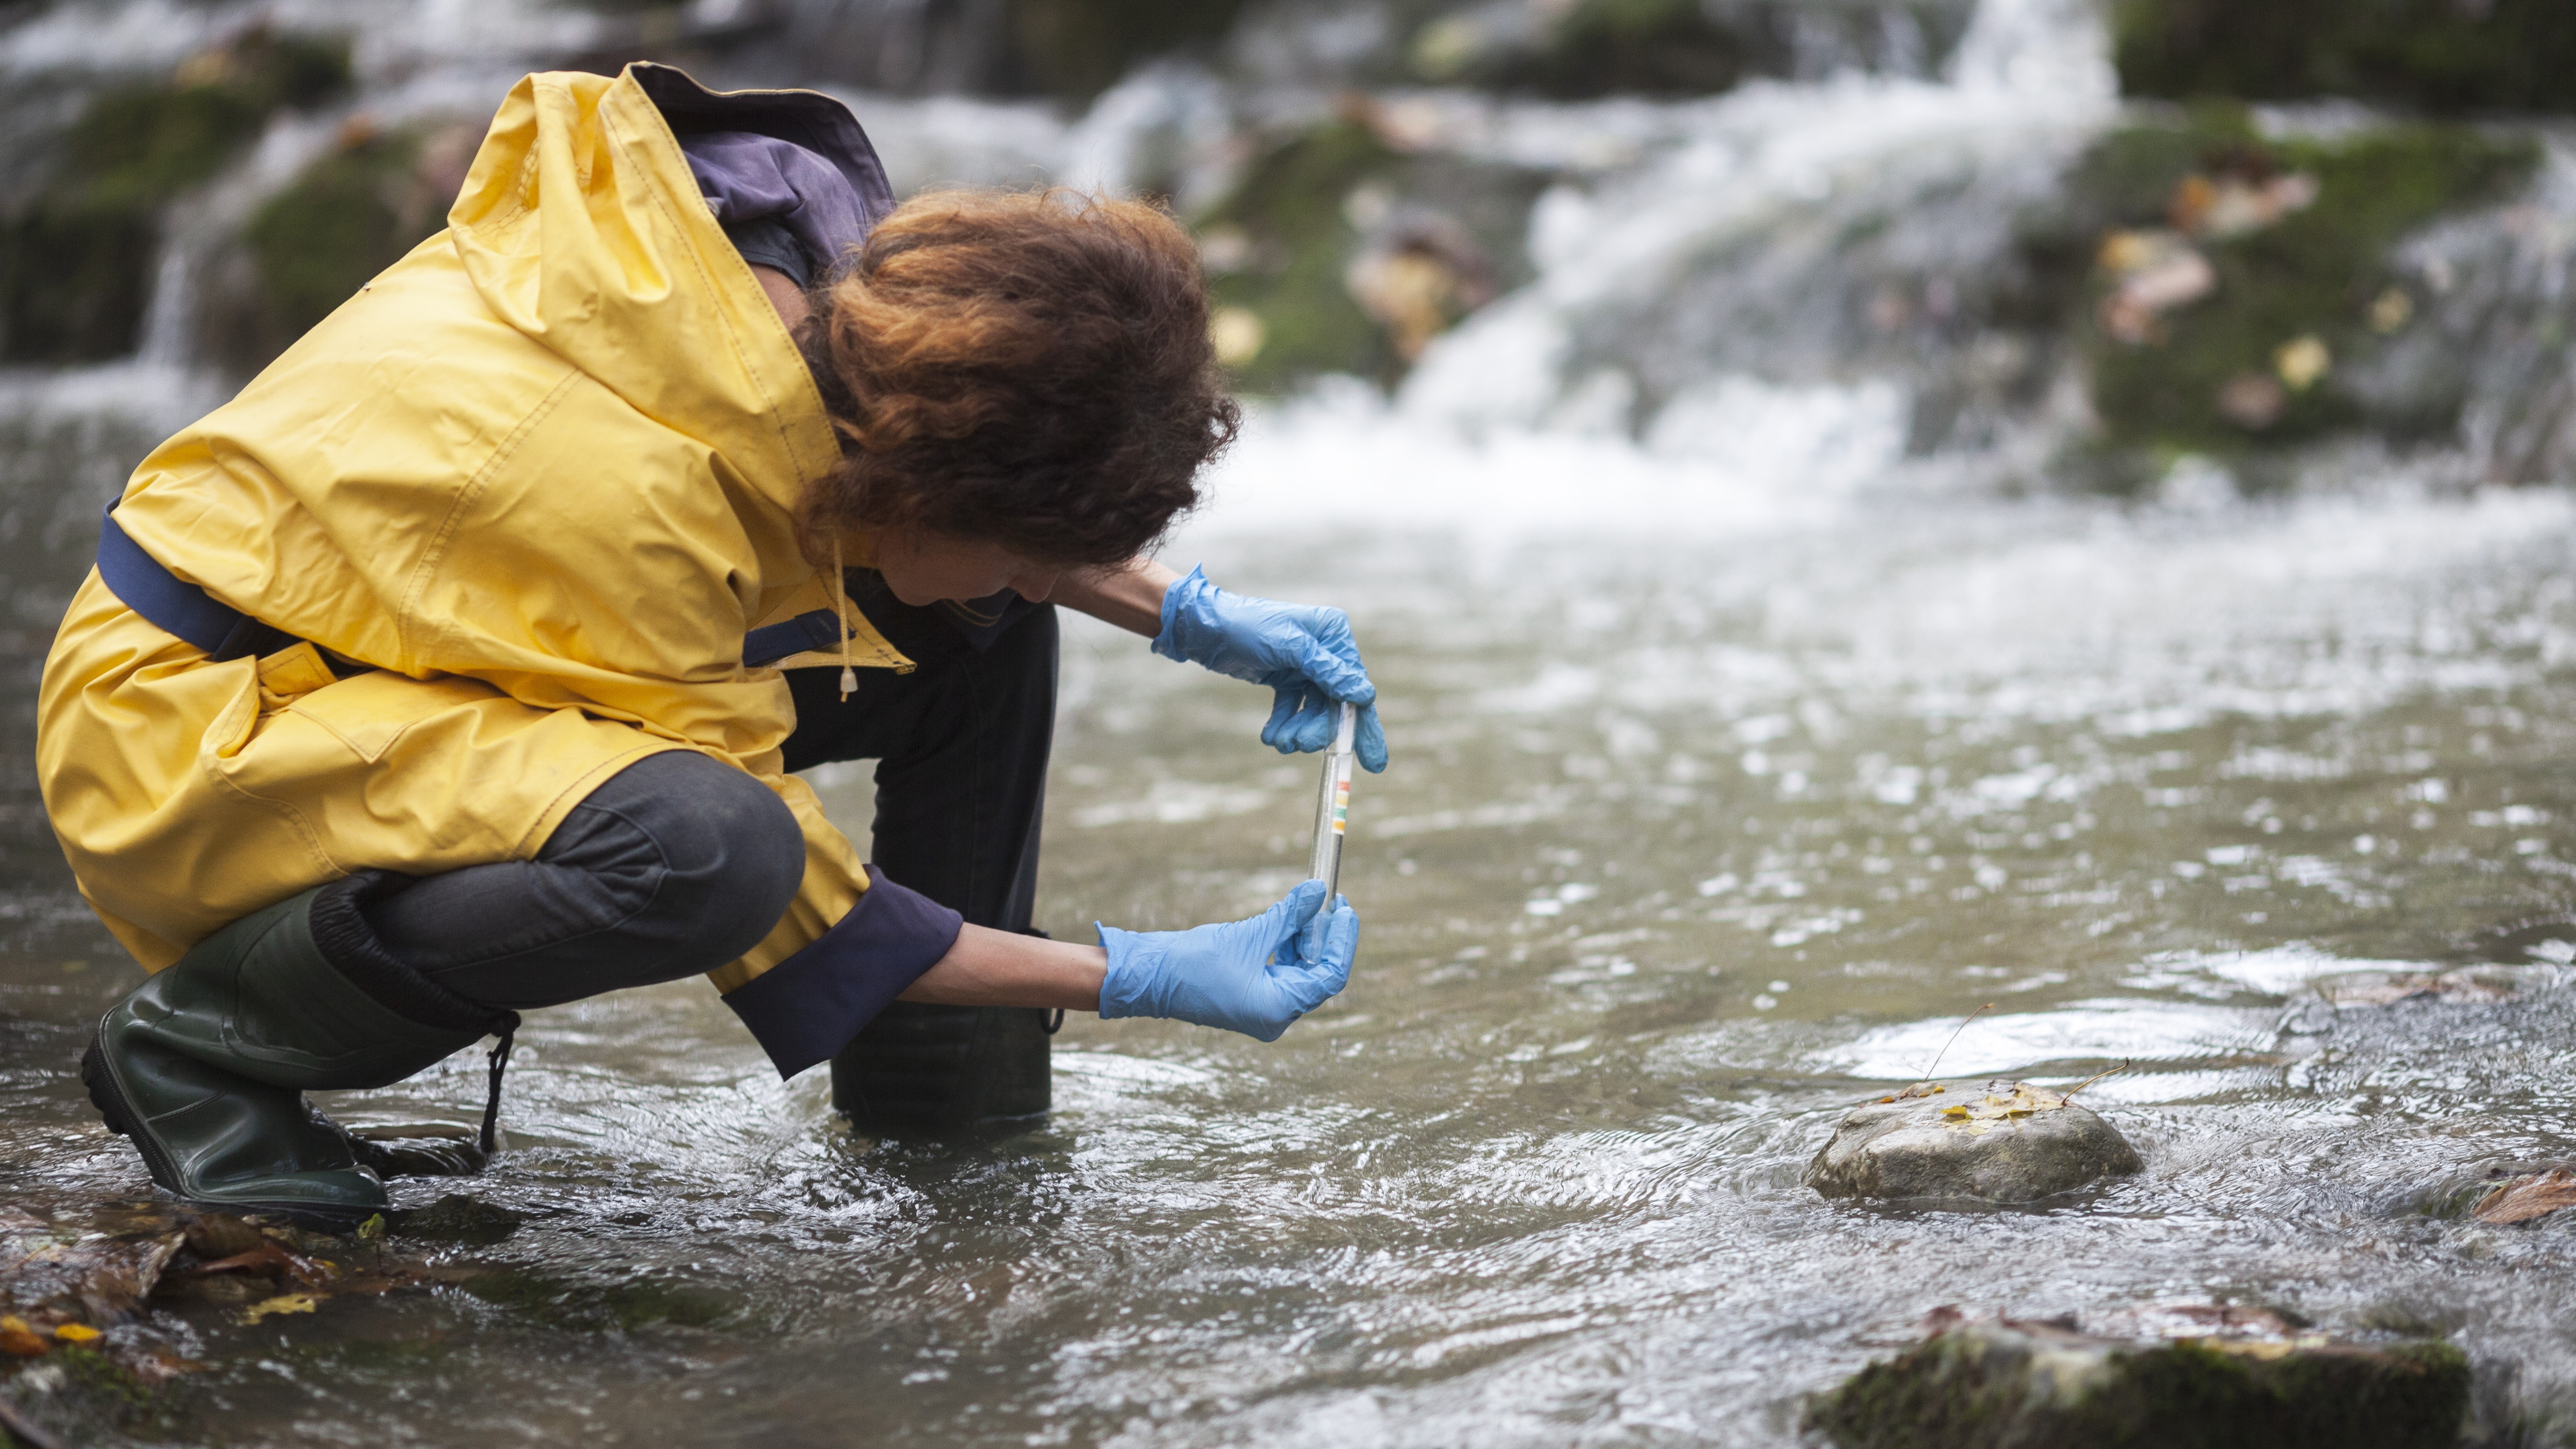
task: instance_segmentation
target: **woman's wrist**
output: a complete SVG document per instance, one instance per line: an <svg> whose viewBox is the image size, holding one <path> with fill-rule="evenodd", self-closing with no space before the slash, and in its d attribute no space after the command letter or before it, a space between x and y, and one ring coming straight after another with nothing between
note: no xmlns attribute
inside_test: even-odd
<svg viewBox="0 0 2576 1449"><path fill-rule="evenodd" d="M1096 1012L1108 954L1101 948L971 925L964 926L948 952L902 993L899 1000L939 1004L1055 1008Z"/></svg>
<svg viewBox="0 0 2576 1449"><path fill-rule="evenodd" d="M1162 632L1162 606L1165 593L1181 575L1157 560L1139 557L1124 564L1069 573L1057 584L1054 601L1151 639Z"/></svg>

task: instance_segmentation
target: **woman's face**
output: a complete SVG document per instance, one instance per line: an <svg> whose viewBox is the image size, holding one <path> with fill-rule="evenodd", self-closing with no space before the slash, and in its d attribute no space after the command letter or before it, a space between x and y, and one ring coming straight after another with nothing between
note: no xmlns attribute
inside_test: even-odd
<svg viewBox="0 0 2576 1449"><path fill-rule="evenodd" d="M906 526L882 528L875 533L875 566L892 593L903 603L918 607L944 600L966 601L985 598L1009 588L1032 602L1044 602L1056 586L1062 569L1034 564L995 544Z"/></svg>

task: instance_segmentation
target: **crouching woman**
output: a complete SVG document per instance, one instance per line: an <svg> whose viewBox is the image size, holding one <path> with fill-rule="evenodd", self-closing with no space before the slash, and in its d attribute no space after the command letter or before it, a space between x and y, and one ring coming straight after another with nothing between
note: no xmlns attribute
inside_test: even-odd
<svg viewBox="0 0 2576 1449"><path fill-rule="evenodd" d="M1375 699L1340 612L1237 597L1144 559L1237 424L1208 352L1205 295L1188 238L1150 207L1052 195L940 195L896 208L863 133L836 101L804 93L709 94L677 71L638 65L619 78L540 74L520 83L497 116L444 230L375 280L224 406L151 453L107 516L98 563L65 618L42 680L38 762L48 811L86 899L152 975L104 1017L82 1066L93 1099L165 1190L197 1202L347 1221L381 1209L393 1159L310 1109L304 1091L390 1085L493 1033L492 1096L518 1012L705 971L785 1076L833 1058L844 1101L954 1121L1043 1098L1046 1010L1177 1018L1273 1039L1345 983L1358 921L1312 882L1252 920L1073 945L1028 931L1057 660L1052 599L1152 636L1156 651L1275 688L1269 744L1320 748L1334 701ZM791 769L850 757L879 759L874 861L866 865ZM1363 759L1384 764L1372 707Z"/></svg>

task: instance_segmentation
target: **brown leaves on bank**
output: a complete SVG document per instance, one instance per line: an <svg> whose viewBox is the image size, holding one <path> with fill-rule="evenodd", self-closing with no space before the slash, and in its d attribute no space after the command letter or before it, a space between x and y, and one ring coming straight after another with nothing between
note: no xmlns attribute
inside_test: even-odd
<svg viewBox="0 0 2576 1449"><path fill-rule="evenodd" d="M155 1203L109 1206L74 1218L55 1219L0 1207L0 1360L40 1358L67 1350L93 1352L147 1386L202 1367L176 1353L153 1322L153 1309L212 1308L245 1326L284 1314L308 1314L335 1297L370 1296L459 1277L458 1269L386 1262L383 1219L374 1219L351 1239L310 1233L268 1218L192 1210Z"/></svg>
<svg viewBox="0 0 2576 1449"><path fill-rule="evenodd" d="M2576 1173L2563 1168L2524 1176L2500 1184L2478 1201L2471 1211L2472 1218L2490 1224L2512 1224L2532 1220L2564 1208L2576 1207Z"/></svg>

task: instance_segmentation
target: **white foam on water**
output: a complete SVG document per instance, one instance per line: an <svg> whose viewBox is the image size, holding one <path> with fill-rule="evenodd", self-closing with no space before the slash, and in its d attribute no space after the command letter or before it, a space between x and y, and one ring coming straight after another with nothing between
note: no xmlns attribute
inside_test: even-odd
<svg viewBox="0 0 2576 1449"><path fill-rule="evenodd" d="M1958 1020L1915 1021L1874 1029L1815 1054L1819 1068L1871 1080L1918 1081L1938 1054L1941 1081L2022 1072L2043 1064L2122 1060L2182 1061L2267 1047L2272 1038L2270 1016L2203 1004L2134 1000L2076 1002L2044 1012L1982 1016L1961 1029Z"/></svg>
<svg viewBox="0 0 2576 1449"><path fill-rule="evenodd" d="M1798 389L1730 377L1680 401L1642 446L1620 434L1533 426L1464 430L1426 421L1356 382L1326 386L1288 403L1253 409L1243 439L1208 477L1209 505L1187 526L1177 547L1218 536L1436 529L1497 541L1571 535L1610 536L1673 532L1724 535L1824 522L1842 516L1854 494L1898 465L1902 449L1902 405L1898 391L1884 384Z"/></svg>
<svg viewBox="0 0 2576 1449"><path fill-rule="evenodd" d="M2306 944L2296 943L2267 949L2237 952L2181 952L2161 954L2149 960L2145 969L2130 978L2130 984L2141 987L2187 985L2194 975L2265 994L2289 996L2327 977L2358 972L2423 972L2441 969L2421 962L2342 958Z"/></svg>

